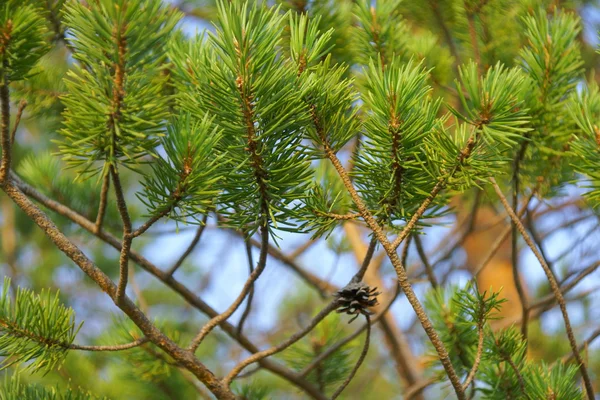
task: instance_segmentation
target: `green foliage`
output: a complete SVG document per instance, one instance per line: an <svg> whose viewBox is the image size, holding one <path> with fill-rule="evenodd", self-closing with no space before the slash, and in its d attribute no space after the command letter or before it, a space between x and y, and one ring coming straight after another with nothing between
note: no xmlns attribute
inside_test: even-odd
<svg viewBox="0 0 600 400"><path fill-rule="evenodd" d="M430 95L431 87L427 84L428 72L421 65L411 62L404 64L398 59L392 59L385 67L381 62L375 63L371 62L365 74L365 91L362 97L366 118L364 126L365 140L356 160L354 174L357 187L369 207L386 222L409 218L427 196L436 182L431 179L430 171L423 144L443 121L437 118L441 101L431 99Z"/></svg>
<svg viewBox="0 0 600 400"><path fill-rule="evenodd" d="M540 9L536 14L524 17L527 45L520 51L520 64L529 77L530 83L525 95L525 105L529 110L532 131L528 135L527 152L515 156L523 159L523 177L531 182L535 182L538 176L545 176L546 187L556 187L573 178L572 170L567 154L572 136L576 131L568 112L568 101L582 77L583 63L577 38L581 29L579 19L576 15L555 10L554 14L548 15Z"/></svg>
<svg viewBox="0 0 600 400"><path fill-rule="evenodd" d="M437 170L433 176L449 176L450 187L463 191L486 180L490 176L499 174L509 159L508 153L522 136L531 129L526 126L530 118L523 107L522 92L525 87L525 77L517 68L507 69L500 64L490 68L483 77L479 77L477 66L473 62L459 69L460 81L456 82L462 112L452 107L448 106L455 116L465 124L457 124L454 138L447 134L432 135L431 163Z"/></svg>
<svg viewBox="0 0 600 400"><path fill-rule="evenodd" d="M6 357L2 362L2 369L13 365L30 362L25 368L35 371L47 372L60 366L81 325L76 327L74 320L74 312L60 303L57 292L53 297L49 290L37 295L29 290L18 287L13 301L9 296L10 279L5 278L0 303L0 355Z"/></svg>
<svg viewBox="0 0 600 400"><path fill-rule="evenodd" d="M460 81L456 82L459 97L465 114L453 110L454 114L460 119L477 128L483 141L491 145L500 145L505 148L514 145L517 139L529 130L525 125L529 119L526 109L523 109L522 93L525 87L525 77L517 68L507 69L499 63L489 69L483 77L479 77L477 64L471 62L466 66L459 69Z"/></svg>
<svg viewBox="0 0 600 400"><path fill-rule="evenodd" d="M52 123L52 131L59 129L59 118L63 108L60 96L65 93L66 88L63 80L67 72L68 65L64 60L64 50L54 50L43 56L32 70L31 75L28 79L13 84L14 91L13 96L27 101L27 113L29 117L41 117L48 118Z"/></svg>
<svg viewBox="0 0 600 400"><path fill-rule="evenodd" d="M309 20L305 14L300 15L289 13L289 19L290 39L289 37L290 56L291 60L297 65L300 73L313 65L322 58L330 51L332 46L328 46L334 30L331 29L322 34L319 29L320 16Z"/></svg>
<svg viewBox="0 0 600 400"><path fill-rule="evenodd" d="M5 374L4 382L0 389L0 400L95 400L99 398L89 393L84 392L80 390L74 391L70 388L65 391L56 387L48 388L33 384L26 384L21 382L20 373L15 373L10 377ZM109 400L104 397L103 400Z"/></svg>
<svg viewBox="0 0 600 400"><path fill-rule="evenodd" d="M579 128L581 133L571 142L571 147L574 158L572 165L577 171L586 175L590 179L586 182L579 183L579 185L590 190L585 194L590 201L595 207L599 204L600 196L600 158L598 154L598 149L600 145L600 130L598 127L598 121L600 121L600 91L597 84L591 82L589 86L578 95L573 97L569 107L572 117Z"/></svg>
<svg viewBox="0 0 600 400"><path fill-rule="evenodd" d="M573 181L590 189L587 196L593 206L600 201L600 92L595 84L584 85L580 19L545 0L448 0L430 1L368 0L186 1L172 3L161 0L27 1L6 0L0 6L0 71L4 83L10 83L11 123L2 125L12 129L17 103L28 100L13 151L14 172L48 198L61 202L93 221L98 213L100 183L110 167L119 168L133 226L140 224L140 200L150 217L195 223L210 211L225 217L226 223L250 236L266 226L274 237L278 229L328 236L348 220L363 220L349 194L350 183L329 162L336 155L365 204L387 234L396 234L426 201L432 200L415 230L447 210L448 198L510 171L524 193L535 189L539 175L546 179L541 194L551 201L557 187ZM428 313L462 382L478 364L472 383L473 396L489 399L581 398L575 367L527 360L527 346L515 328L493 331L488 324L502 302L497 294L480 294L474 286L433 291L427 298ZM47 372L61 365L76 333L73 311L60 304L57 297L19 289L13 302L9 297L7 280L0 302L0 350L4 367L23 364L31 370ZM154 344L147 343L120 353L80 353L68 361L88 373L77 382L87 379L108 396L147 399L196 397L190 372ZM280 355L287 367L299 372L351 330L332 314L308 335ZM63 256L45 239L10 257L4 230L0 250L11 268L38 253L50 267L40 270L25 263L33 285L52 279L59 284ZM360 351L353 342L339 349L304 377L325 394L346 378ZM313 316L320 306L312 292L283 301L278 328L260 344L277 344ZM152 315L164 315L164 308L182 310L190 295L170 296L170 285L183 285L167 278L163 288L142 278L129 284ZM293 397L288 383L261 369L248 381L237 380L233 388L238 397L251 399ZM17 376L0 388L0 399L89 399L90 395L21 384ZM347 397L392 398L391 390L406 389L385 367L350 385L361 386ZM209 337L198 358L220 377L231 365L223 357L237 358L220 335ZM81 241L97 266L112 278L117 277L118 252L110 253L94 239ZM201 319L174 320L155 324L184 349ZM567 348L562 331L551 340L531 328L529 348L544 337L546 361L563 355ZM182 15L206 18L215 28L191 38L175 29ZM119 322L106 332L110 343L131 342L143 335L131 321ZM104 223L96 236L101 240L122 229L110 192ZM79 241L82 230L63 215L50 214L60 230ZM20 241L31 236L34 223L15 213ZM346 235L335 235L329 240L337 255L350 249ZM63 162L46 149L61 122L59 149ZM30 378L65 382L71 371ZM370 346L379 358L390 358L379 346ZM442 374L437 364L424 374ZM92 342L104 343L103 335L92 336ZM562 1L562 8L584 4ZM128 201L136 189L139 201ZM456 90L446 85L456 77ZM94 174L99 179L76 182Z"/></svg>
<svg viewBox="0 0 600 400"><path fill-rule="evenodd" d="M179 18L179 14L166 6L159 0L112 1L104 0L86 6L79 2L70 2L66 8L65 22L71 34L69 41L78 64L75 70L69 72L66 82L68 94L62 99L66 107L64 129L60 130L64 138L59 147L66 161L82 174L106 173L108 165L122 163L132 168L139 164L139 159L152 153L157 144L156 137L162 134L164 121L168 114L168 97L163 94L166 78L161 67L165 57L164 46L169 35ZM97 161L105 161L105 165L98 165Z"/></svg>
<svg viewBox="0 0 600 400"><path fill-rule="evenodd" d="M577 372L578 368L574 365L564 365L559 363L551 367L543 362L537 365L531 365L527 381L527 395L529 399L553 398L560 399L570 399L577 400L584 399L584 395L577 386Z"/></svg>
<svg viewBox="0 0 600 400"><path fill-rule="evenodd" d="M483 332L483 348L481 354L481 362L475 376L478 383L475 388L488 400L517 398L532 399L552 398L561 399L582 399L583 394L576 384L576 367L571 365L567 366L558 361L552 366L527 360L527 346L518 330L514 326L495 332L488 325L490 320L495 318L494 313L499 310L504 300L499 297L499 293L479 293L474 286L467 285L464 289L433 290L428 294L425 303L430 313L432 322L449 352L450 358L458 373L466 376L473 366L477 353L479 331Z"/></svg>
<svg viewBox="0 0 600 400"><path fill-rule="evenodd" d="M205 116L203 120L192 122L190 115L186 114L179 117L168 129L167 135L162 138L161 142L166 154L166 158L160 157L152 165L152 173L146 177L143 184L145 189L144 194L137 195L141 201L147 205L151 215L159 215L167 212L172 219L186 221L190 218L199 220L213 204L213 200L219 192L216 185L220 178L217 169L222 157L215 155L215 148L220 139L219 133L209 117Z"/></svg>
<svg viewBox="0 0 600 400"><path fill-rule="evenodd" d="M484 338L490 334L487 325L490 319L494 319L494 313L500 309L503 300L499 298L499 293L479 293L474 285L470 285L461 289L456 288L431 290L425 300L425 305L432 314L431 320L448 350L450 358L458 373L468 374L474 363L476 356L479 332L484 330Z"/></svg>
<svg viewBox="0 0 600 400"><path fill-rule="evenodd" d="M401 56L404 49L407 35L407 28L403 21L399 12L399 6L402 0L382 0L377 2L377 6L373 7L372 2L368 0L361 0L356 2L354 13L359 24L355 32L355 43L354 48L359 62L364 65L369 64L370 60L380 60L384 63L388 63L393 58L397 56Z"/></svg>
<svg viewBox="0 0 600 400"><path fill-rule="evenodd" d="M334 214L341 215L345 214L352 208L352 203L347 193L343 184L332 167L326 163L320 163L315 172L315 180L305 200L305 207L303 207L301 216L303 221L301 229L314 232L313 239L324 235L328 236L340 224L340 220L335 218Z"/></svg>
<svg viewBox="0 0 600 400"><path fill-rule="evenodd" d="M0 6L0 70L2 85L14 81L18 81L26 78L34 65L49 49L46 42L46 26L40 10L24 2L17 0L5 0Z"/></svg>
<svg viewBox="0 0 600 400"><path fill-rule="evenodd" d="M292 202L302 198L310 179L307 156L301 151L302 127L308 117L296 81L296 70L283 60L280 46L284 16L260 3L250 6L236 2L226 4L218 2L218 30L205 41L197 38L196 45L202 47L199 56L189 59L178 43L173 53L174 63L182 67L189 63L191 74L197 69L203 71L201 76L191 81L198 86L197 97L186 96L181 100L184 110L205 109L215 116L214 122L223 133L221 144L227 155L220 168L225 174L222 184L221 205L220 211L228 216L231 223L253 234L261 225L286 229L293 214ZM185 59L176 60L179 54L185 55Z"/></svg>
<svg viewBox="0 0 600 400"><path fill-rule="evenodd" d="M236 394L242 400L267 400L271 398L270 395L272 390L267 386L257 383L251 382L251 383L240 385L240 388L236 390Z"/></svg>

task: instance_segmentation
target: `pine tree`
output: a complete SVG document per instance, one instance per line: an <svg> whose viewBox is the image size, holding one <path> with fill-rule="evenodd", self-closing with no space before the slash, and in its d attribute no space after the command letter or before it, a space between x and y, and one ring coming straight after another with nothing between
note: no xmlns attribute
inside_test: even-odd
<svg viewBox="0 0 600 400"><path fill-rule="evenodd" d="M275 1L47 0L0 1L1 250L5 279L0 297L0 399L369 398L593 399L600 370L594 339L600 335L592 305L598 259L594 257L600 190L600 92L594 75L598 58L588 16L600 12L586 1L514 0L281 0ZM174 257L161 237L180 243L188 235L191 241ZM332 258L339 267L330 274L324 266Z"/></svg>

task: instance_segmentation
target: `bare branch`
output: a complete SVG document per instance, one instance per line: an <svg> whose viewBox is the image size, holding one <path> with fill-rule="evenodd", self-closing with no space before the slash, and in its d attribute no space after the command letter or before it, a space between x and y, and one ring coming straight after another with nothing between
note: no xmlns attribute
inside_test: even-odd
<svg viewBox="0 0 600 400"><path fill-rule="evenodd" d="M372 236L367 252L363 260L362 264L360 268L354 276L353 280L358 282L362 280L371 262L377 243L377 238L374 236Z"/></svg>
<svg viewBox="0 0 600 400"><path fill-rule="evenodd" d="M355 365L346 379L341 385L334 393L331 398L332 400L337 398L341 393L347 386L353 378L363 362L368 352L370 340L371 329L371 325L370 318L368 314L364 314L366 321L366 330L365 343L362 351Z"/></svg>
<svg viewBox="0 0 600 400"><path fill-rule="evenodd" d="M192 241L189 245L184 252L174 264L171 268L168 269L166 273L169 277L173 275L179 268L187 258L193 251L199 242L204 231L206 227L208 217L208 213L204 215L202 220L201 225L197 228L196 233Z"/></svg>
<svg viewBox="0 0 600 400"><path fill-rule="evenodd" d="M13 128L11 132L10 139L11 137L11 145L14 145L15 138L17 129L18 130L19 125L25 108L28 104L28 102L24 99L22 99L19 103L19 104Z"/></svg>
<svg viewBox="0 0 600 400"><path fill-rule="evenodd" d="M103 221L105 215L107 204L107 200L109 191L110 181L110 177L111 177L108 171L103 178L103 183L101 189L99 206L95 226L97 232L101 232Z"/></svg>
<svg viewBox="0 0 600 400"><path fill-rule="evenodd" d="M229 386L234 378L247 366L274 354L281 352L301 339L313 329L338 306L338 302L334 300L324 307L310 322L306 327L292 335L292 336L280 344L254 354L242 361L233 368L223 380L224 384Z"/></svg>
<svg viewBox="0 0 600 400"><path fill-rule="evenodd" d="M536 247L520 220L511 207L494 178L490 178L492 184L500 200L526 242L540 263L545 273L558 304L562 314L569 341L576 360L586 388L587 395L590 400L594 400L594 393L590 378L583 360L580 355L567 310L565 301L553 273L539 251Z"/></svg>
<svg viewBox="0 0 600 400"><path fill-rule="evenodd" d="M2 158L0 162L0 183L4 183L7 179L11 167L12 145L10 131L10 98L8 72L4 72L6 76L1 77L0 90L0 139L2 150L1 149ZM8 64L8 58L4 58L4 63ZM7 71L6 65L4 65L3 71Z"/></svg>
<svg viewBox="0 0 600 400"><path fill-rule="evenodd" d="M236 299L226 311L213 318L205 324L201 330L193 340L188 348L193 354L207 335L218 325L223 321L227 320L238 308L241 304L246 296L253 286L254 282L257 280L264 270L266 265L269 236L269 229L265 226L261 226L261 251L256 269L251 273L242 290Z"/></svg>
<svg viewBox="0 0 600 400"><path fill-rule="evenodd" d="M431 265L424 251L421 240L418 234L413 235L418 254L423 264L428 278L431 284L432 288L436 289L438 287L438 283L434 273Z"/></svg>
<svg viewBox="0 0 600 400"><path fill-rule="evenodd" d="M112 176L117 202L117 206L123 225L123 241L119 260L120 268L119 279L117 293L117 302L124 298L128 279L128 272L129 252L131 248L131 244L133 239L132 232L132 226L120 180L119 174L115 165L110 165L110 172Z"/></svg>
<svg viewBox="0 0 600 400"><path fill-rule="evenodd" d="M134 348L149 342L149 340L147 337L143 337L129 343L118 345L108 345L92 346L72 344L68 349L77 350L100 352L104 351L109 352L120 351L129 349Z"/></svg>
<svg viewBox="0 0 600 400"><path fill-rule="evenodd" d="M247 304L238 324L237 330L238 334L241 334L243 330L243 326L246 320L250 313L254 294L254 283L252 283L248 295ZM254 270L254 264L252 254L252 248L248 241L244 241L248 262L250 277Z"/></svg>

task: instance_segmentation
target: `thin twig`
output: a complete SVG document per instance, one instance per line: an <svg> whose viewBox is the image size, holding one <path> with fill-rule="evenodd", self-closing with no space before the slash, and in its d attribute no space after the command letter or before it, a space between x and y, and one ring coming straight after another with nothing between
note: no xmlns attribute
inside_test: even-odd
<svg viewBox="0 0 600 400"><path fill-rule="evenodd" d="M600 328L598 328L590 334L590 335L579 347L579 352L583 352L596 338L600 336ZM573 354L568 354L570 355L567 355L561 359L561 363L565 364L571 362L574 358Z"/></svg>
<svg viewBox="0 0 600 400"><path fill-rule="evenodd" d="M267 357L282 351L298 341L311 331L329 314L338 307L338 303L335 299L322 309L310 322L305 328L297 332L289 338L280 344L254 354L244 360L236 365L223 380L225 385L229 386L234 378L247 366L255 362L257 362Z"/></svg>
<svg viewBox="0 0 600 400"><path fill-rule="evenodd" d="M77 350L100 352L104 351L109 352L125 350L140 346L150 341L147 337L143 337L133 341L129 343L117 345L105 345L93 346L71 344L68 349Z"/></svg>
<svg viewBox="0 0 600 400"><path fill-rule="evenodd" d="M369 347L370 342L371 326L370 318L368 314L364 314L366 321L367 326L364 346L359 358L351 371L349 375L346 379L341 385L334 393L331 398L333 400L337 398L347 386L354 377L367 355Z"/></svg>
<svg viewBox="0 0 600 400"><path fill-rule="evenodd" d="M554 276L543 257L535 245L518 217L510 206L506 198L494 178L490 178L491 182L500 200L519 230L525 241L532 251L540 263L545 273L558 304L562 314L568 338L586 388L587 395L590 400L594 400L594 394L592 384L586 367L580 355L567 310L565 301L560 289Z"/></svg>
<svg viewBox="0 0 600 400"><path fill-rule="evenodd" d="M248 294L246 307L241 317L237 327L237 333L241 334L243 330L243 326L246 320L250 313L254 294L254 283L252 283ZM244 241L245 248L247 256L249 269L249 275L253 275L252 274L254 270L254 265L252 253L252 248L248 241Z"/></svg>
<svg viewBox="0 0 600 400"><path fill-rule="evenodd" d="M226 311L213 318L205 324L197 335L192 341L188 348L193 354L207 335L217 326L223 321L228 319L238 308L241 304L246 296L250 291L256 281L265 269L267 258L269 235L269 229L265 226L261 226L261 251L256 269L251 273L242 290L236 299Z"/></svg>
<svg viewBox="0 0 600 400"><path fill-rule="evenodd" d="M488 252L477 267L473 271L473 276L477 277L481 271L485 268L494 256L500 247L510 234L513 226L507 226L497 238L496 240L489 249ZM529 204L535 194L535 191L532 192L522 206L517 216L521 219L527 210ZM536 208L542 204L539 202Z"/></svg>
<svg viewBox="0 0 600 400"><path fill-rule="evenodd" d="M268 254L290 268L302 279L310 286L317 290L322 298L326 298L331 293L335 292L338 288L330 283L322 279L301 267L295 260L295 259L283 253L277 248L269 244L268 250ZM249 240L252 246L260 249L261 245L260 241L250 238ZM230 228L226 228L231 232L233 232L239 236L245 237L245 234L241 231ZM219 222L223 222L227 220L220 215L216 215Z"/></svg>
<svg viewBox="0 0 600 400"><path fill-rule="evenodd" d="M172 206L163 210L157 214L153 215L150 219L143 224L132 232L131 235L134 238L141 236L144 233L156 222L168 214L172 208Z"/></svg>
<svg viewBox="0 0 600 400"><path fill-rule="evenodd" d="M10 124L10 103L9 80L8 72L6 71L5 76L0 77L1 81L0 86L0 131L2 148L1 150L2 158L0 162L0 183L4 183L8 176L11 166L11 157L12 151L11 147ZM4 56L4 71L8 70L7 66L8 62L8 58Z"/></svg>
<svg viewBox="0 0 600 400"><path fill-rule="evenodd" d="M199 242L204 231L205 230L208 216L208 213L206 213L203 218L200 226L197 228L196 233L193 239L182 255L178 259L173 265L172 267L167 270L166 275L171 276L176 272L187 258L193 251Z"/></svg>
<svg viewBox="0 0 600 400"><path fill-rule="evenodd" d="M373 235L370 242L367 252L363 260L362 264L360 268L354 276L353 279L354 281L358 282L362 280L371 262L377 243L377 238Z"/></svg>
<svg viewBox="0 0 600 400"><path fill-rule="evenodd" d="M107 204L107 200L109 191L110 181L110 177L111 177L108 171L104 176L102 185L101 189L99 206L97 214L96 222L95 223L96 231L99 232L101 231L104 217L106 212Z"/></svg>
<svg viewBox="0 0 600 400"><path fill-rule="evenodd" d="M438 287L438 283L432 268L424 251L420 237L417 233L413 235L418 254L423 264L428 278L430 282L433 289L435 289Z"/></svg>
<svg viewBox="0 0 600 400"><path fill-rule="evenodd" d="M519 272L519 260L518 241L516 224L512 221L511 226L511 257L513 280L521 305L521 312L522 316L521 323L521 334L524 342L524 346L527 347L529 311L527 295L523 286ZM517 211L519 188L519 166L520 164L517 158L513 175L512 209Z"/></svg>
<svg viewBox="0 0 600 400"><path fill-rule="evenodd" d="M10 135L11 139L11 145L13 145L15 140L16 133L22 117L25 108L28 104L28 102L24 99L22 99L19 104L13 128Z"/></svg>
<svg viewBox="0 0 600 400"><path fill-rule="evenodd" d="M123 232L122 247L119 260L120 271L119 276L119 280L117 290L117 301L119 301L125 297L125 293L128 281L128 272L129 252L131 248L131 244L133 239L132 234L132 226L120 180L119 174L115 165L111 165L110 172L112 176L117 202L117 206L123 225Z"/></svg>
<svg viewBox="0 0 600 400"><path fill-rule="evenodd" d="M477 322L478 342L475 358L472 367L467 376L463 385L463 390L466 391L472 382L479 367L481 360L483 351L484 339L484 330L485 316L484 309L485 305L482 297L480 303L480 308Z"/></svg>

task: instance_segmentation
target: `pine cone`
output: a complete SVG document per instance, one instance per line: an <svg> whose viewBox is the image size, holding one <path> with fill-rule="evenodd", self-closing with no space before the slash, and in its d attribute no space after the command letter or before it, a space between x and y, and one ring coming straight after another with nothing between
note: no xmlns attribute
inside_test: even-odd
<svg viewBox="0 0 600 400"><path fill-rule="evenodd" d="M366 315L370 315L373 313L367 309L378 304L377 297L381 293L377 292L377 288L371 288L367 285L361 282L352 282L335 293L334 295L338 302L338 307L336 310L337 313L345 313L349 315L356 315L347 323L349 323L356 319L361 314Z"/></svg>

